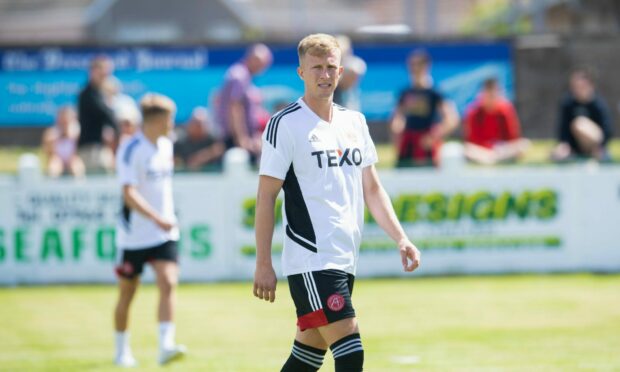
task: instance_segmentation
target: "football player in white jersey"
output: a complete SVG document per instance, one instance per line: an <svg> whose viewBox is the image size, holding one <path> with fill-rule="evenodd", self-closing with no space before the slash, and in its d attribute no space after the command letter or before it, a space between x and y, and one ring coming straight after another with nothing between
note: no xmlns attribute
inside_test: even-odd
<svg viewBox="0 0 620 372"><path fill-rule="evenodd" d="M117 172L122 191L123 208L117 228L117 264L116 271L119 281L119 296L115 311L116 347L115 364L126 367L134 367L136 363L130 348L127 328L129 307L140 281L140 276L146 263L150 263L155 273L160 296L158 308L159 330L159 364L164 364L185 354L185 346L175 344L175 327L173 321L175 302L175 289L178 281L177 242L179 235L174 209L172 189L173 159L173 146L168 136L173 128L176 108L174 102L167 97L157 94L147 94L141 101L141 108L143 119L143 131L122 144L117 153Z"/></svg>
<svg viewBox="0 0 620 372"><path fill-rule="evenodd" d="M298 48L300 65L297 71L304 84L304 96L274 115L264 131L256 212L256 230L257 258L254 282L254 296L267 301L274 302L277 281L271 260L271 247L274 225L274 206L280 190L284 189L283 220L285 232L282 264L297 311L297 330L291 354L281 371L316 371L321 367L327 347L331 349L337 371L361 371L363 367L363 349L351 297L363 225L364 202L377 222L396 243L400 253L404 270L413 271L420 264L420 253L407 237L398 221L389 198L378 178L374 165L377 160L377 154L364 117L361 113L333 104L333 94L343 71L340 48L335 38L325 34L312 34L300 41Z"/></svg>

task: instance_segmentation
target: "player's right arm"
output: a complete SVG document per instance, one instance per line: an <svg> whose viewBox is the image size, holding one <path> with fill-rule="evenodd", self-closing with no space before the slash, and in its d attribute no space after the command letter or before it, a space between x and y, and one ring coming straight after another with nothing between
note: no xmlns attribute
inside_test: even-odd
<svg viewBox="0 0 620 372"><path fill-rule="evenodd" d="M156 223L159 227L165 231L168 231L174 227L174 224L162 218L142 196L135 187L134 185L128 184L124 184L122 191L124 200L128 207L136 211Z"/></svg>
<svg viewBox="0 0 620 372"><path fill-rule="evenodd" d="M257 195L257 202L255 216L255 232L257 253L256 258L256 268L254 282L254 296L271 302L275 301L276 278L271 259L271 249L275 220L274 209L277 197L283 185L286 175L292 164L294 147L294 138L288 133L286 118L277 125L273 116L262 135L262 149L259 172L259 183Z"/></svg>
<svg viewBox="0 0 620 372"><path fill-rule="evenodd" d="M267 301L274 302L277 280L273 266L271 256L271 252L272 240L275 222L275 215L274 210L277 197L283 185L283 181L273 177L261 175L259 179L255 217L256 255L256 267L254 279L254 295L259 298Z"/></svg>

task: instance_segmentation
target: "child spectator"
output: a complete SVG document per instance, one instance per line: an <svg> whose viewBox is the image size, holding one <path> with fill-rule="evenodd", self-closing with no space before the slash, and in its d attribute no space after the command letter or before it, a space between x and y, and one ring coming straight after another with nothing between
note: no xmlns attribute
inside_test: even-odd
<svg viewBox="0 0 620 372"><path fill-rule="evenodd" d="M83 162L77 153L77 143L80 131L80 127L75 110L69 106L62 106L57 113L56 122L54 126L45 130L43 136L42 143L43 151L47 158L47 172L50 177L58 177L62 175L69 174L78 177L84 176L85 171L85 167Z"/></svg>

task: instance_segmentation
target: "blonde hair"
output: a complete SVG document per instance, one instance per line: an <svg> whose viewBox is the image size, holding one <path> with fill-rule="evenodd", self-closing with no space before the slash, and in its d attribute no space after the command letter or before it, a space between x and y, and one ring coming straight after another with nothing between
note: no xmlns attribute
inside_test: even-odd
<svg viewBox="0 0 620 372"><path fill-rule="evenodd" d="M303 38L298 45L298 55L300 62L306 54L322 57L332 51L338 50L342 58L342 50L337 40L334 36L321 33L309 35Z"/></svg>
<svg viewBox="0 0 620 372"><path fill-rule="evenodd" d="M162 115L172 115L176 110L176 106L174 102L168 97L160 94L154 93L148 93L143 96L140 102L140 106L144 123L148 121L153 118Z"/></svg>

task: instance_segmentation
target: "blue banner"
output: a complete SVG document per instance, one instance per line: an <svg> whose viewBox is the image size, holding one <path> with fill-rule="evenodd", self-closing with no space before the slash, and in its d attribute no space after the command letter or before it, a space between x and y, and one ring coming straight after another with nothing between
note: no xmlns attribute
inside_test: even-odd
<svg viewBox="0 0 620 372"><path fill-rule="evenodd" d="M82 48L61 47L57 48L0 48L0 126L46 126L52 124L58 107L67 104L76 104L78 94L87 80L89 62L96 55L107 55L115 62L115 75L123 84L123 91L137 100L148 91L163 93L174 99L178 107L177 122L184 123L195 106L209 106L222 81L227 67L242 57L245 49L238 47L143 47L121 48ZM436 85L442 93L454 101L461 112L474 98L483 79L493 76L499 79L509 98L513 98L513 79L511 47L509 43L470 43L448 44L355 44L355 54L366 60L368 69L360 85L361 107L369 121L386 120L391 115L399 92L410 84L405 62L408 53L414 49L422 47L433 57L432 74ZM292 101L302 95L303 85L296 73L297 62L296 47L292 45L273 45L274 65L255 80L262 91L266 108L271 110L279 104Z"/></svg>

